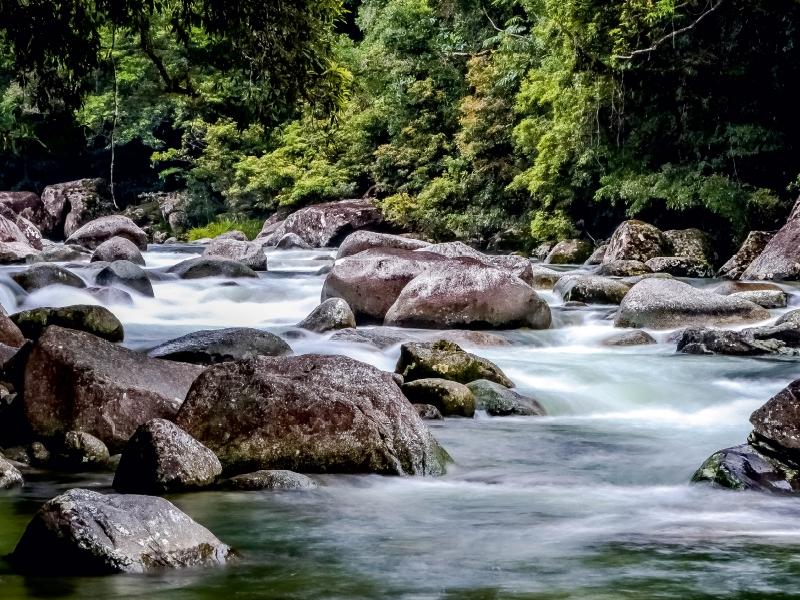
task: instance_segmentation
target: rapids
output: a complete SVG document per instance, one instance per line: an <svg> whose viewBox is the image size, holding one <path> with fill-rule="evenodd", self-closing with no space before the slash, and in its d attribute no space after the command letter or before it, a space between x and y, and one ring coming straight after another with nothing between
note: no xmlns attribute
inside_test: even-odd
<svg viewBox="0 0 800 600"><path fill-rule="evenodd" d="M750 413L800 374L794 359L677 355L665 332L652 332L659 345L608 349L599 342L616 332L607 318L609 306L566 310L552 293L541 293L555 311L553 330L503 332L511 346L469 349L497 363L525 394L535 397L548 409L548 417L449 419L428 425L456 462L442 478L319 476L320 489L310 492L203 492L167 496L172 502L240 552L241 560L226 567L133 576L93 578L24 578L0 561L0 599L28 598L276 598L468 598L781 598L796 594L800 565L800 500L689 485L691 474L716 450L746 441ZM330 334L295 337L292 327L318 304L326 266L332 264L334 250L268 252L270 271L253 280L154 281L155 299L136 297L134 307L109 306L125 325L127 347L142 351L194 330L238 326L255 327L284 335L296 354L312 352L344 354L386 370L393 370L400 348L381 351L363 344L329 341ZM28 476L25 488L0 493L0 556L12 551L32 515L44 501L77 485L111 493L111 475L46 475ZM26 295L8 276L20 267L0 269L0 301L9 313L28 308L98 302L82 291L58 286ZM161 274L172 264L200 253L200 246L153 246L145 255L148 268ZM73 270L91 284L97 270L83 267ZM692 285L714 286L713 280L691 280ZM417 336L435 339L435 332L412 331Z"/></svg>

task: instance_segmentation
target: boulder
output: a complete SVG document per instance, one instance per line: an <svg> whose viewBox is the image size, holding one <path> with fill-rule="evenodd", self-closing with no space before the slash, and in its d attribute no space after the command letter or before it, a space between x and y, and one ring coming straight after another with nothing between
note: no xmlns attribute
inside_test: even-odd
<svg viewBox="0 0 800 600"><path fill-rule="evenodd" d="M145 261L138 247L128 239L124 237L115 236L101 243L95 250L91 258L91 262L103 261L112 263L119 260L125 260L141 266L145 266Z"/></svg>
<svg viewBox="0 0 800 600"><path fill-rule="evenodd" d="M650 335L645 332L638 330L621 333L605 339L601 341L601 345L611 347L624 347L657 344L656 340Z"/></svg>
<svg viewBox="0 0 800 600"><path fill-rule="evenodd" d="M651 225L637 220L630 220L622 223L615 231L611 239L603 261L605 263L621 260L634 260L644 262L656 257L673 256L672 246L669 240L662 231Z"/></svg>
<svg viewBox="0 0 800 600"><path fill-rule="evenodd" d="M38 252L27 243L19 242L0 242L0 264L18 264L27 262L30 258L38 255Z"/></svg>
<svg viewBox="0 0 800 600"><path fill-rule="evenodd" d="M336 332L330 339L332 341L338 341L369 344L383 350L402 343L413 341L423 341L419 338L410 334L384 327L377 327L369 329L344 329Z"/></svg>
<svg viewBox="0 0 800 600"><path fill-rule="evenodd" d="M18 327L11 318L4 314L0 314L0 344L9 347L17 349L22 347L26 343L26 338ZM3 360L4 364L7 361Z"/></svg>
<svg viewBox="0 0 800 600"><path fill-rule="evenodd" d="M304 319L296 325L296 327L319 333L356 327L356 322L355 317L346 302L339 298L330 298L319 305Z"/></svg>
<svg viewBox="0 0 800 600"><path fill-rule="evenodd" d="M542 261L546 259L555 244L545 243L535 248L532 254L533 258Z"/></svg>
<svg viewBox="0 0 800 600"><path fill-rule="evenodd" d="M435 339L442 339L456 344L462 346L485 347L507 347L511 345L505 337L497 334L484 331L466 330L450 330L446 331L435 331Z"/></svg>
<svg viewBox="0 0 800 600"><path fill-rule="evenodd" d="M595 270L595 274L601 276L631 277L650 273L654 270L650 266L638 260L615 260L617 261L605 262Z"/></svg>
<svg viewBox="0 0 800 600"><path fill-rule="evenodd" d="M425 378L402 384L402 391L406 398L414 405L430 405L434 407L444 416L454 416L473 417L475 410L475 400L471 391L463 384L439 378Z"/></svg>
<svg viewBox="0 0 800 600"><path fill-rule="evenodd" d="M497 365L488 360L465 351L455 344L444 340L434 342L404 343L401 347L399 359L395 371L403 376L406 382L430 378L439 378L466 384L479 379L487 379L510 388L515 386Z"/></svg>
<svg viewBox="0 0 800 600"><path fill-rule="evenodd" d="M671 245L673 256L687 258L700 263L713 264L717 257L708 234L696 228L691 228L682 230L668 230L663 233Z"/></svg>
<svg viewBox="0 0 800 600"><path fill-rule="evenodd" d="M563 274L549 268L538 265L532 265L531 270L531 286L537 290L552 290L554 286Z"/></svg>
<svg viewBox="0 0 800 600"><path fill-rule="evenodd" d="M19 329L26 339L38 340L45 328L52 325L74 330L87 332L112 342L121 342L124 338L124 331L123 326L113 313L104 307L93 305L74 305L56 308L45 307L27 310L14 314L10 318Z"/></svg>
<svg viewBox="0 0 800 600"><path fill-rule="evenodd" d="M754 431L762 449L769 449L782 454L800 451L800 380L795 380L751 414L750 421L754 427Z"/></svg>
<svg viewBox="0 0 800 600"><path fill-rule="evenodd" d="M39 231L52 231L53 220L46 210L44 204L39 196L32 192L0 192L0 202L9 208L16 214L24 218L34 224Z"/></svg>
<svg viewBox="0 0 800 600"><path fill-rule="evenodd" d="M444 418L440 411L434 406L426 404L412 404L412 406L416 411L420 418L424 420L443 420Z"/></svg>
<svg viewBox="0 0 800 600"><path fill-rule="evenodd" d="M760 255L754 259L740 277L744 280L796 280L800 274L800 200L797 201L786 223L766 245Z"/></svg>
<svg viewBox="0 0 800 600"><path fill-rule="evenodd" d="M101 303L107 305L134 306L133 297L122 289L107 287L87 287L84 291Z"/></svg>
<svg viewBox="0 0 800 600"><path fill-rule="evenodd" d="M759 291L783 291L778 285L771 283L729 281L720 285L713 290L715 293L723 295L730 295L742 292Z"/></svg>
<svg viewBox="0 0 800 600"><path fill-rule="evenodd" d="M748 490L775 493L797 493L800 489L800 471L795 467L787 465L781 461L760 452L748 443L716 452L704 462L691 479L692 483L709 483L715 486L739 491Z"/></svg>
<svg viewBox="0 0 800 600"><path fill-rule="evenodd" d="M529 259L516 255L487 255L460 242L450 242L438 244L432 244L418 250L423 252L436 254L453 259L467 258L478 261L488 266L504 271L521 279L530 285L532 284L532 267Z"/></svg>
<svg viewBox="0 0 800 600"><path fill-rule="evenodd" d="M287 469L295 471L330 473L340 472L424 475L442 475L449 457L435 440L401 392L391 374L347 357L308 354L295 357L261 357L213 366L196 379L175 420L176 424L215 453L226 471L240 473L261 469Z"/></svg>
<svg viewBox="0 0 800 600"><path fill-rule="evenodd" d="M705 290L698 289L677 280L652 278L643 280L633 286L623 300L615 319L616 327L637 328L666 329L690 326L717 326L741 323L750 323L768 319L770 313L754 303L738 298L716 294Z"/></svg>
<svg viewBox="0 0 800 600"><path fill-rule="evenodd" d="M584 265L598 265L602 264L607 250L609 246L608 244L603 244L595 249L592 253L590 257L585 261Z"/></svg>
<svg viewBox="0 0 800 600"><path fill-rule="evenodd" d="M75 181L52 185L45 188L41 198L45 209L51 218L51 228L42 230L45 235L52 235L57 239L70 236L87 223L102 216L110 215L114 210L110 195L108 184L104 179L83 179Z"/></svg>
<svg viewBox="0 0 800 600"><path fill-rule="evenodd" d="M787 323L794 325L800 328L800 309L796 309L783 314L776 322L776 326L781 325Z"/></svg>
<svg viewBox="0 0 800 600"><path fill-rule="evenodd" d="M719 270L717 274L718 277L726 277L737 281L745 271L756 258L761 254L768 243L774 236L775 232L751 231L739 249Z"/></svg>
<svg viewBox="0 0 800 600"><path fill-rule="evenodd" d="M236 261L249 268L255 271L267 271L267 259L264 249L265 244L261 241L250 242L233 239L216 237L206 248L203 253L203 257L213 257Z"/></svg>
<svg viewBox="0 0 800 600"><path fill-rule="evenodd" d="M577 239L571 239L558 242L549 252L544 260L545 264L581 264L591 256L594 250L591 243L585 240Z"/></svg>
<svg viewBox="0 0 800 600"><path fill-rule="evenodd" d="M184 567L222 565L234 557L233 551L204 528L163 498L152 496L102 494L77 487L47 502L34 517L8 560L18 572L31 575L97 575L119 573L139 573Z"/></svg>
<svg viewBox="0 0 800 600"><path fill-rule="evenodd" d="M769 354L791 356L797 355L800 347L800 328L790 322L779 325L744 329L740 331L735 331L701 328L688 328L683 331L679 340L677 350L682 353L689 354L765 355Z"/></svg>
<svg viewBox="0 0 800 600"><path fill-rule="evenodd" d="M572 301L584 302L588 304L619 304L631 288L631 285L615 279L593 275L565 275L559 279L552 291L561 297L565 302Z"/></svg>
<svg viewBox="0 0 800 600"><path fill-rule="evenodd" d="M788 299L787 294L781 290L753 290L734 293L728 296L735 297L750 301L764 308L769 309L786 308Z"/></svg>
<svg viewBox="0 0 800 600"><path fill-rule="evenodd" d="M307 243L298 235L294 233L287 233L279 239L275 245L276 248L286 250L310 250L314 247Z"/></svg>
<svg viewBox="0 0 800 600"><path fill-rule="evenodd" d="M115 237L125 238L133 244L140 250L147 250L148 235L130 219L121 215L110 215L94 219L86 223L66 238L65 245L77 245L91 249L95 249L108 240Z"/></svg>
<svg viewBox="0 0 800 600"><path fill-rule="evenodd" d="M469 259L461 259L446 264L439 268L428 268L405 286L394 303L386 313L385 324L395 326L446 329L455 327L484 329L530 327L536 329L548 329L551 324L551 316L549 307L530 286L514 275Z"/></svg>
<svg viewBox="0 0 800 600"><path fill-rule="evenodd" d="M175 274L182 279L194 279L210 277L245 278L257 278L258 276L253 269L238 261L215 256L203 257L188 259L170 267L166 272Z"/></svg>
<svg viewBox="0 0 800 600"><path fill-rule="evenodd" d="M90 470L107 469L110 457L107 446L100 440L88 433L80 431L69 431L65 436L59 452L53 461L57 467L83 471Z"/></svg>
<svg viewBox="0 0 800 600"><path fill-rule="evenodd" d="M55 285L62 285L81 289L87 287L85 281L67 269L51 263L41 263L32 265L25 271L12 275L12 279L25 290L30 293L48 286Z"/></svg>
<svg viewBox="0 0 800 600"><path fill-rule="evenodd" d="M194 364L209 365L262 356L276 356L291 355L292 351L288 344L279 337L269 332L248 328L228 328L226 329L197 331L166 342L148 352L149 357Z"/></svg>
<svg viewBox="0 0 800 600"><path fill-rule="evenodd" d="M159 494L197 489L211 486L222 473L222 468L215 454L170 421L157 418L139 426L124 448L113 483L113 488L122 493Z"/></svg>
<svg viewBox="0 0 800 600"><path fill-rule="evenodd" d="M406 250L414 250L426 248L432 244L419 240L388 234L361 230L353 233L346 237L339 248L336 258L341 259L361 252L371 248L392 248Z"/></svg>
<svg viewBox="0 0 800 600"><path fill-rule="evenodd" d="M226 487L231 489L252 491L261 490L312 490L318 487L314 480L305 475L286 470L260 470L255 472L234 476L225 482Z"/></svg>
<svg viewBox="0 0 800 600"><path fill-rule="evenodd" d="M62 436L71 431L84 431L103 441L113 453L119 452L138 426L154 418L173 418L192 382L203 371L202 367L169 361L157 360L118 346L88 333L54 326L46 328L32 349L24 370L24 400L25 412L34 431L43 438Z"/></svg>
<svg viewBox="0 0 800 600"><path fill-rule="evenodd" d="M494 416L546 416L546 410L535 400L518 393L490 380L481 379L466 384L475 398L475 410L484 410L488 414Z"/></svg>
<svg viewBox="0 0 800 600"><path fill-rule="evenodd" d="M265 221L261 231L258 235L256 239L262 239L267 238L277 230L282 224L286 216L285 214L276 212Z"/></svg>
<svg viewBox="0 0 800 600"><path fill-rule="evenodd" d="M24 480L19 470L0 454L0 490L10 489L24 485Z"/></svg>
<svg viewBox="0 0 800 600"><path fill-rule="evenodd" d="M167 219L171 232L178 234L183 234L189 227L189 218L187 213L182 210L175 210L174 212L170 213Z"/></svg>
<svg viewBox="0 0 800 600"><path fill-rule="evenodd" d="M221 240L228 239L240 241L245 242L249 241L247 235L243 232L239 230L233 230L221 234L215 237L214 240Z"/></svg>
<svg viewBox="0 0 800 600"><path fill-rule="evenodd" d="M36 225L27 219L19 215L14 223L23 235L25 241L33 248L37 250L43 250L43 243L41 234Z"/></svg>
<svg viewBox="0 0 800 600"><path fill-rule="evenodd" d="M676 277L708 278L714 276L714 269L709 263L695 258L677 257L658 257L648 260L646 264L653 272L662 273L667 273Z"/></svg>
<svg viewBox="0 0 800 600"><path fill-rule="evenodd" d="M41 252L32 254L26 258L26 262L30 263L51 262L65 262L86 260L90 256L84 252L82 248L74 246L58 245L53 245L45 247Z"/></svg>
<svg viewBox="0 0 800 600"><path fill-rule="evenodd" d="M16 224L17 217L13 214L10 218L0 215L0 241L5 243L14 242L25 244L32 247L28 239ZM34 248L34 249L42 250L41 238L39 238L38 248Z"/></svg>
<svg viewBox="0 0 800 600"><path fill-rule="evenodd" d="M139 266L127 260L118 260L101 269L94 280L98 285L108 287L120 287L127 288L145 296L154 297L154 293L152 285L146 271Z"/></svg>
<svg viewBox="0 0 800 600"><path fill-rule="evenodd" d="M320 204L303 208L290 215L266 235L263 229L256 239L265 239L273 246L288 233L295 233L306 243L313 247L334 247L339 245L345 238L356 230L367 229L385 229L384 218L380 210L368 199L356 199Z"/></svg>

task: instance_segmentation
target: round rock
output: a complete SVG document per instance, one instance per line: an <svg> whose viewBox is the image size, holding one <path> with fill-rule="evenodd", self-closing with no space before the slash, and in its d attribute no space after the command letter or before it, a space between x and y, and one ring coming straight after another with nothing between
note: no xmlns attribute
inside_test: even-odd
<svg viewBox="0 0 800 600"><path fill-rule="evenodd" d="M125 260L141 266L145 266L145 261L138 247L128 239L123 237L115 236L100 244L95 250L91 258L91 262L103 261L108 262L112 262L120 260Z"/></svg>
<svg viewBox="0 0 800 600"><path fill-rule="evenodd" d="M103 268L97 275L95 280L98 285L109 287L125 287L145 296L154 297L154 293L152 285L146 271L132 262L125 260L118 260Z"/></svg>

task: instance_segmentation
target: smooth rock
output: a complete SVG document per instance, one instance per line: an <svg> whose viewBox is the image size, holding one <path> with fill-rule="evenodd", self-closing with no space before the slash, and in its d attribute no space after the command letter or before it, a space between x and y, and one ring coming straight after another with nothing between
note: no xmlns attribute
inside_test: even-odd
<svg viewBox="0 0 800 600"><path fill-rule="evenodd" d="M589 258L593 252L593 248L591 243L585 240L577 239L559 241L549 252L544 260L544 264L581 264Z"/></svg>
<svg viewBox="0 0 800 600"><path fill-rule="evenodd" d="M466 330L445 330L445 331L435 331L435 339L442 339L456 344L461 346L484 347L507 347L511 345L507 339L497 334L484 331Z"/></svg>
<svg viewBox="0 0 800 600"><path fill-rule="evenodd" d="M339 298L330 298L319 305L304 319L295 326L295 327L319 333L356 327L356 321L352 311L345 301Z"/></svg>
<svg viewBox="0 0 800 600"><path fill-rule="evenodd" d="M88 433L81 431L68 431L65 436L56 460L58 467L82 470L94 470L107 468L110 455L107 447L102 441Z"/></svg>
<svg viewBox="0 0 800 600"><path fill-rule="evenodd" d="M535 400L518 393L490 380L481 379L466 384L475 398L475 410L484 410L488 414L494 416L546 416L546 410Z"/></svg>
<svg viewBox="0 0 800 600"><path fill-rule="evenodd" d="M291 250L310 250L314 247L307 243L298 235L294 233L287 233L279 239L275 245L276 249Z"/></svg>
<svg viewBox="0 0 800 600"><path fill-rule="evenodd" d="M139 353L120 347L88 333L51 326L46 328L32 349L24 370L24 400L25 412L34 431L44 439L64 435L69 431L84 431L103 441L112 453L118 453L139 425L155 418L173 418L193 381L203 371L202 367L169 361L151 359Z"/></svg>
<svg viewBox="0 0 800 600"><path fill-rule="evenodd" d="M211 486L222 473L222 468L215 454L173 423L164 419L154 419L138 427L124 447L113 483L113 488L122 493L159 494L198 489Z"/></svg>
<svg viewBox="0 0 800 600"><path fill-rule="evenodd" d="M651 225L638 220L629 220L622 223L615 231L610 240L603 262L607 263L622 260L633 260L645 262L652 258L673 255L672 246L669 240L662 231Z"/></svg>
<svg viewBox="0 0 800 600"><path fill-rule="evenodd" d="M432 405L444 416L454 416L473 417L475 410L475 400L471 391L463 384L439 378L427 378L416 380L403 384L401 388L403 393L413 405Z"/></svg>
<svg viewBox="0 0 800 600"><path fill-rule="evenodd" d="M238 262L254 271L267 271L267 259L264 249L265 243L262 241L251 242L234 239L216 237L206 248L203 253L202 257L214 257L221 258Z"/></svg>
<svg viewBox="0 0 800 600"><path fill-rule="evenodd" d="M783 291L778 285L771 283L750 282L734 281L728 281L715 288L713 291L718 294L725 295L735 294L740 292L759 291L765 290L770 291Z"/></svg>
<svg viewBox="0 0 800 600"><path fill-rule="evenodd" d="M8 560L18 572L33 575L97 575L119 573L140 573L185 567L221 565L234 558L233 551L204 528L163 498L152 496L102 494L77 487L47 502L34 517Z"/></svg>
<svg viewBox="0 0 800 600"><path fill-rule="evenodd" d="M26 258L26 262L30 263L53 262L65 262L85 260L90 257L80 247L61 245L46 246L40 253L32 254Z"/></svg>
<svg viewBox="0 0 800 600"><path fill-rule="evenodd" d="M0 344L16 349L20 348L25 344L26 338L18 327L11 318L4 314L0 314ZM1 362L5 363L6 359Z"/></svg>
<svg viewBox="0 0 800 600"><path fill-rule="evenodd" d="M84 179L49 186L44 189L41 198L45 209L51 218L51 227L42 230L45 235L52 235L57 239L70 236L87 222L112 213L114 209L107 180L102 179Z"/></svg>
<svg viewBox="0 0 800 600"><path fill-rule="evenodd" d="M669 329L696 325L703 326L711 325L715 326L762 321L769 318L769 312L752 302L695 288L685 283L669 279L645 279L633 286L623 300L615 320L616 327L636 328Z"/></svg>
<svg viewBox="0 0 800 600"><path fill-rule="evenodd" d="M14 314L10 318L19 329L26 339L38 340L44 329L49 326L56 326L69 329L87 332L112 342L121 342L124 338L124 327L114 314L104 307L92 305L73 305L68 307L54 308L44 307L24 311Z"/></svg>
<svg viewBox="0 0 800 600"><path fill-rule="evenodd" d="M292 355L292 350L284 340L272 333L252 328L225 328L227 329L197 331L166 342L147 352L148 357L195 364L208 365L252 358L259 356L275 356Z"/></svg>
<svg viewBox="0 0 800 600"><path fill-rule="evenodd" d="M138 247L131 241L124 237L115 236L101 243L95 250L91 258L91 262L103 261L112 263L119 260L125 260L141 266L145 266L145 261Z"/></svg>
<svg viewBox="0 0 800 600"><path fill-rule="evenodd" d="M615 335L601 341L601 345L611 347L624 347L644 345L657 344L656 340L650 335L645 332L638 330Z"/></svg>
<svg viewBox="0 0 800 600"><path fill-rule="evenodd" d="M127 239L140 250L147 250L148 235L130 219L121 215L109 215L90 221L78 229L65 240L66 245L78 245L90 249L95 249L108 240L115 237L121 237Z"/></svg>
<svg viewBox="0 0 800 600"><path fill-rule="evenodd" d="M182 279L194 279L210 277L248 278L257 278L258 276L254 270L237 261L214 256L215 257L203 257L188 259L170 267L166 272L175 274Z"/></svg>
<svg viewBox="0 0 800 600"><path fill-rule="evenodd" d="M0 264L18 264L27 262L30 258L39 255L38 251L31 247L29 244L21 242L0 242Z"/></svg>
<svg viewBox="0 0 800 600"><path fill-rule="evenodd" d="M395 371L403 376L406 382L430 378L439 378L466 384L479 379L487 379L510 388L515 386L497 365L486 359L464 351L456 344L443 340L435 342L404 343L401 347L400 354Z"/></svg>
<svg viewBox="0 0 800 600"><path fill-rule="evenodd" d="M565 302L572 301L583 302L589 304L619 304L631 288L630 284L625 283L615 279L593 275L565 275L560 278L553 289L554 293L560 296Z"/></svg>
<svg viewBox="0 0 800 600"><path fill-rule="evenodd" d="M388 234L362 230L348 235L340 245L336 258L338 260L361 252L371 248L393 248L413 251L427 247L432 244L419 240Z"/></svg>
<svg viewBox="0 0 800 600"><path fill-rule="evenodd" d="M260 470L255 472L235 476L226 481L226 487L237 490L255 491L260 490L312 490L318 487L314 480L305 475L286 470Z"/></svg>
<svg viewBox="0 0 800 600"><path fill-rule="evenodd" d="M129 289L145 296L154 297L154 293L152 285L146 271L137 265L127 260L118 260L100 270L94 281L100 286L111 287L121 287Z"/></svg>
<svg viewBox="0 0 800 600"><path fill-rule="evenodd" d="M243 232L239 230L232 230L221 234L215 237L214 240L218 240L229 239L241 241L245 242L249 241L247 235Z"/></svg>
<svg viewBox="0 0 800 600"><path fill-rule="evenodd" d="M717 274L718 277L726 277L737 281L745 271L756 258L761 254L768 243L774 236L775 232L751 231L739 249L719 270Z"/></svg>
<svg viewBox="0 0 800 600"><path fill-rule="evenodd" d="M800 328L790 323L785 323L781 325L752 328L748 328L738 331L701 328L688 328L683 331L677 345L678 352L689 354L765 355L769 354L791 356L797 355L800 347Z"/></svg>
<svg viewBox="0 0 800 600"><path fill-rule="evenodd" d="M787 306L788 298L786 293L781 290L753 290L749 291L738 292L728 295L731 297L735 297L750 301L764 308L769 309L784 308Z"/></svg>
<svg viewBox="0 0 800 600"><path fill-rule="evenodd" d="M431 244L417 250L422 252L436 254L453 259L467 258L476 260L485 265L504 271L521 279L527 284L532 285L532 267L529 259L516 255L491 255L485 254L460 242L447 242L449 243Z"/></svg>
<svg viewBox="0 0 800 600"><path fill-rule="evenodd" d="M121 289L109 287L89 287L84 290L99 302L109 305L134 306L134 301L130 294Z"/></svg>
<svg viewBox="0 0 800 600"><path fill-rule="evenodd" d="M434 406L426 404L412 404L412 406L416 411L420 418L424 420L443 420L444 418L440 411Z"/></svg>
<svg viewBox="0 0 800 600"><path fill-rule="evenodd" d="M438 475L443 473L449 457L429 432L390 374L347 357L308 354L295 357L260 357L212 366L195 381L175 421L178 426L215 452L225 471L239 473L262 469L284 469L307 472L370 472L386 474Z"/></svg>
<svg viewBox="0 0 800 600"><path fill-rule="evenodd" d="M63 267L49 263L43 263L30 266L27 270L12 275L12 279L25 290L30 293L51 285L62 285L77 288L85 288L86 284L81 278Z"/></svg>
<svg viewBox="0 0 800 600"><path fill-rule="evenodd" d="M800 328L800 309L794 309L796 310L789 311L783 315L776 321L776 325L781 325L787 323L795 325Z"/></svg>

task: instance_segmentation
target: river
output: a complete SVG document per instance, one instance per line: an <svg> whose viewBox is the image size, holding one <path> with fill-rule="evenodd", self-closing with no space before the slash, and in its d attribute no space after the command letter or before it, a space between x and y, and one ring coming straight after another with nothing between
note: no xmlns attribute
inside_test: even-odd
<svg viewBox="0 0 800 600"><path fill-rule="evenodd" d="M800 571L800 500L688 484L692 474L713 451L746 441L750 413L800 374L796 360L677 355L663 332L652 332L661 344L628 348L605 348L599 342L614 333L607 306L565 311L553 293L541 293L555 311L553 330L502 332L512 345L470 350L497 363L525 394L535 397L547 409L548 417L454 418L426 423L455 461L444 477L314 476L321 487L309 492L200 492L166 497L240 553L241 559L224 567L96 578L26 578L15 574L0 561L0 599L30 598L279 599L342 598L462 599L671 598L783 598L797 594ZM125 325L126 346L140 351L194 330L236 326L254 327L285 335L318 304L324 276L317 271L331 263L332 250L268 252L270 271L253 280L154 281L156 299L136 298L134 307L110 307ZM111 474L47 476L30 476L22 489L0 492L0 556L11 552L41 503L70 488L80 486L111 493ZM329 335L307 334L304 338L286 337L296 354L312 352L343 354L391 371L399 354L399 346L382 351L363 344L328 341ZM9 312L34 307L96 302L80 290L50 287L26 296L7 276L19 267L4 267L0 273L0 300ZM152 247L145 255L148 268L162 272L170 265L200 253L202 248L188 246ZM92 269L75 269L90 283ZM695 280L692 284L711 287L716 282Z"/></svg>

